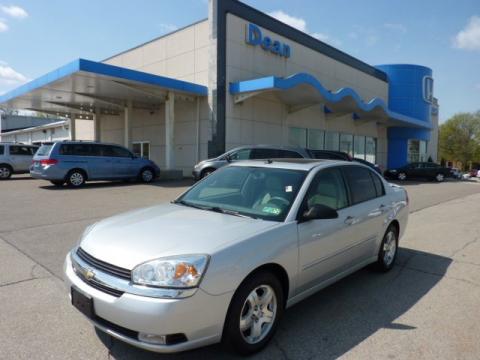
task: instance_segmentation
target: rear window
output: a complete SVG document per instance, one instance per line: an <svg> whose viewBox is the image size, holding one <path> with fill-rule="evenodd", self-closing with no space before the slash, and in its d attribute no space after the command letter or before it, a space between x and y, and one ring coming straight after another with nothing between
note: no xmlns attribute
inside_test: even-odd
<svg viewBox="0 0 480 360"><path fill-rule="evenodd" d="M36 148L30 147L32 146L15 145L11 145L10 148L10 155L30 156L34 155L35 151L36 153Z"/></svg>
<svg viewBox="0 0 480 360"><path fill-rule="evenodd" d="M38 156L47 156L50 152L53 146L53 144L43 144L38 150L36 154Z"/></svg>

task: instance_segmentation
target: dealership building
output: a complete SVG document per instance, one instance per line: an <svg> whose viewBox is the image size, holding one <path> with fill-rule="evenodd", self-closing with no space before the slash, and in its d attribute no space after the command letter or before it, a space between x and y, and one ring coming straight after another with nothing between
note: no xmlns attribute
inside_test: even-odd
<svg viewBox="0 0 480 360"><path fill-rule="evenodd" d="M95 140L122 144L139 154L157 162L163 171L186 175L191 174L192 166L200 160L219 155L236 146L251 144L286 144L318 149L340 150L386 167L395 167L414 161L437 158L438 103L433 94L432 70L425 66L409 64L370 65L236 0L209 0L208 18L98 62L78 59L0 97L0 107L32 110L68 118L69 139L78 139L76 120L90 120Z"/></svg>

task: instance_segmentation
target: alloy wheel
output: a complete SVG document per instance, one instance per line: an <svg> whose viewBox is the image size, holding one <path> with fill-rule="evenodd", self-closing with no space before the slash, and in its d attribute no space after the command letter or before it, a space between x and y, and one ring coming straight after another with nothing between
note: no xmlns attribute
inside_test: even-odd
<svg viewBox="0 0 480 360"><path fill-rule="evenodd" d="M396 233L392 230L390 230L387 234L384 243L383 248L384 254L383 259L384 263L387 267L390 266L394 259L396 254L397 248Z"/></svg>
<svg viewBox="0 0 480 360"><path fill-rule="evenodd" d="M153 178L153 174L151 170L147 169L145 169L142 173L141 178L142 176L142 181L146 183L151 182Z"/></svg>
<svg viewBox="0 0 480 360"><path fill-rule="evenodd" d="M398 179L402 181L406 180L407 177L405 173L401 172L403 173L399 173L398 175Z"/></svg>
<svg viewBox="0 0 480 360"><path fill-rule="evenodd" d="M277 300L275 292L271 286L267 285L261 285L257 287L250 293L245 301L241 312L239 325L242 336L247 343L252 344L256 344L262 341L269 333L275 320L277 311Z"/></svg>
<svg viewBox="0 0 480 360"><path fill-rule="evenodd" d="M79 186L83 184L84 182L84 177L81 173L77 172L75 172L71 174L69 179L71 184L74 186Z"/></svg>
<svg viewBox="0 0 480 360"><path fill-rule="evenodd" d="M437 174L436 176L436 180L437 182L441 182L444 181L444 175L442 174Z"/></svg>
<svg viewBox="0 0 480 360"><path fill-rule="evenodd" d="M3 179L8 179L10 177L11 173L10 169L7 167L0 167L0 178Z"/></svg>

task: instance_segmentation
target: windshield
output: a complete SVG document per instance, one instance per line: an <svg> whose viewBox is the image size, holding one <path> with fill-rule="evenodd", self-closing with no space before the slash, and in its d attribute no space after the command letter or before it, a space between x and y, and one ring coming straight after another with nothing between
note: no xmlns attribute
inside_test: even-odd
<svg viewBox="0 0 480 360"><path fill-rule="evenodd" d="M53 144L44 144L38 149L35 155L40 156L45 156L49 154L53 146Z"/></svg>
<svg viewBox="0 0 480 360"><path fill-rule="evenodd" d="M207 177L174 202L180 204L228 214L274 221L284 221L308 172L303 171L273 168L233 166L219 169Z"/></svg>

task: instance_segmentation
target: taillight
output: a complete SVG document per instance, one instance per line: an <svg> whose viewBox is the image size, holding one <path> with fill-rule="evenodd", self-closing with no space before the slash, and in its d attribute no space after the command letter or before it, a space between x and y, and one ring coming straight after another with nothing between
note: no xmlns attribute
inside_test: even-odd
<svg viewBox="0 0 480 360"><path fill-rule="evenodd" d="M58 163L58 160L56 159L43 159L39 161L42 166L49 166L54 165Z"/></svg>

